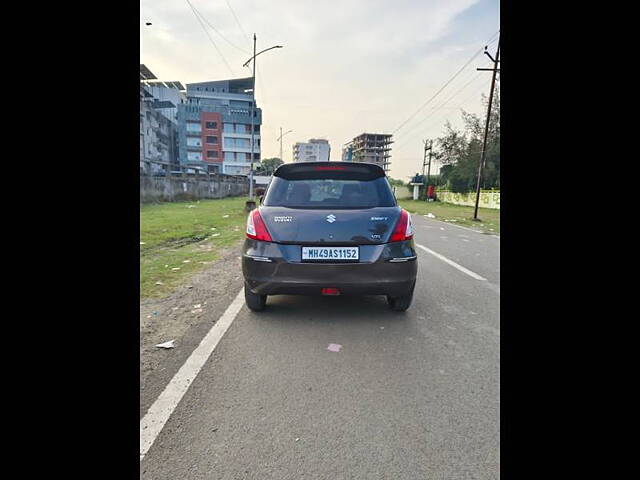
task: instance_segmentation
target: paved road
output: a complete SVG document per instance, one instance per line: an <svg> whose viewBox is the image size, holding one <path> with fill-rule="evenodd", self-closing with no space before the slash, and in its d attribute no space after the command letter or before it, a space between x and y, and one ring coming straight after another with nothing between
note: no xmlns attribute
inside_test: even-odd
<svg viewBox="0 0 640 480"><path fill-rule="evenodd" d="M191 385L141 463L142 479L499 479L499 300L499 238L413 215L416 242L487 279L478 280L424 250L419 250L419 276L412 308L405 315L390 312L383 297L348 298L270 297L267 310L257 315L243 307ZM343 345L338 354L326 350L330 342Z"/></svg>

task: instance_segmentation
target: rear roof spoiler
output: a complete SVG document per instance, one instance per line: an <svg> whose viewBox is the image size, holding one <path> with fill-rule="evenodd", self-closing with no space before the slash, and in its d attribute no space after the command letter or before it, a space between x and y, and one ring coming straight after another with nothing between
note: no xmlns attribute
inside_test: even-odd
<svg viewBox="0 0 640 480"><path fill-rule="evenodd" d="M339 161L329 162L326 161L322 162L303 162L283 164L276 169L273 175L287 180L306 179L330 179L373 180L381 177L385 177L385 172L381 167L375 164L359 162L349 162Z"/></svg>

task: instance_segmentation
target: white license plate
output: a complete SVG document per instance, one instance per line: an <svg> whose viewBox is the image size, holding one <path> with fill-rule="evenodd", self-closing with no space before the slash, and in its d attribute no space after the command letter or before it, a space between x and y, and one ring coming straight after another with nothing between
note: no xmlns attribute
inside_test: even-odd
<svg viewBox="0 0 640 480"><path fill-rule="evenodd" d="M359 260L359 247L302 247L302 260L315 260L319 261L334 260L342 261L349 260Z"/></svg>

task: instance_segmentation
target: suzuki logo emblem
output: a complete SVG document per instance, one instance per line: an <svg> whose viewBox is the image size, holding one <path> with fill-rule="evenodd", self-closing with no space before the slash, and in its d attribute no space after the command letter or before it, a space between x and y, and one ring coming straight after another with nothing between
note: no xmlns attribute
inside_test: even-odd
<svg viewBox="0 0 640 480"><path fill-rule="evenodd" d="M327 222L332 223L336 221L336 219L335 215L331 214L326 217L327 221Z"/></svg>

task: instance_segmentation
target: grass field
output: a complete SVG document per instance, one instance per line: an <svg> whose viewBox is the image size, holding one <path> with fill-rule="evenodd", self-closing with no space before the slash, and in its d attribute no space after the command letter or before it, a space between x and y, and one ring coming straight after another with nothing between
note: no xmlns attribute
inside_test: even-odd
<svg viewBox="0 0 640 480"><path fill-rule="evenodd" d="M478 213L478 217L481 221L477 222L472 220L475 207L458 205L440 202L432 202L408 200L398 200L398 204L414 215L424 215L431 213L435 215L435 219L484 231L484 232L499 235L500 231L500 210L492 209L479 208Z"/></svg>
<svg viewBox="0 0 640 480"><path fill-rule="evenodd" d="M238 244L245 235L247 215L244 210L246 197L233 197L235 198L141 205L140 210L140 281L141 299L164 296L177 286L186 282L191 275L205 268L208 263L218 258L220 249Z"/></svg>

